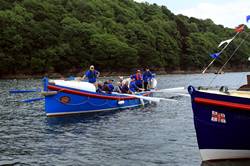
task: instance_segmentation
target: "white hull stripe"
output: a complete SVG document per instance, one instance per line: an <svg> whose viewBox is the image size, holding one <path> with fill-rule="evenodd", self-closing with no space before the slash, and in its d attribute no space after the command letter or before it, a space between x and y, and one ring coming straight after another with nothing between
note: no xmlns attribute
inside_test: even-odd
<svg viewBox="0 0 250 166"><path fill-rule="evenodd" d="M67 115L74 114L89 113L100 112L105 111L109 111L123 109L136 107L141 106L141 104L137 105L139 104L135 105L122 107L111 108L98 110L90 110L80 111L70 112L66 112L50 113L46 113L47 116L58 116Z"/></svg>
<svg viewBox="0 0 250 166"><path fill-rule="evenodd" d="M250 150L239 150L223 149L200 149L200 153L203 161L214 160L231 159L243 159L250 158Z"/></svg>

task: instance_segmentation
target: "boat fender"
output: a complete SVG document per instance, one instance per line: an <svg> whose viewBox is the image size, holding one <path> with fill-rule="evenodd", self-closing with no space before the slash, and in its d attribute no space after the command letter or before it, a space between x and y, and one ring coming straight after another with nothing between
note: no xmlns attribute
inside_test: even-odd
<svg viewBox="0 0 250 166"><path fill-rule="evenodd" d="M155 89L157 86L157 80L154 78L152 78L151 81L151 88Z"/></svg>
<svg viewBox="0 0 250 166"><path fill-rule="evenodd" d="M230 93L228 91L228 87L226 86L221 86L219 90L221 92L226 93Z"/></svg>
<svg viewBox="0 0 250 166"><path fill-rule="evenodd" d="M122 105L126 102L124 100L120 100L119 102L118 100L118 105Z"/></svg>
<svg viewBox="0 0 250 166"><path fill-rule="evenodd" d="M59 92L55 91L45 91L41 92L41 95L46 96L50 96L55 95Z"/></svg>

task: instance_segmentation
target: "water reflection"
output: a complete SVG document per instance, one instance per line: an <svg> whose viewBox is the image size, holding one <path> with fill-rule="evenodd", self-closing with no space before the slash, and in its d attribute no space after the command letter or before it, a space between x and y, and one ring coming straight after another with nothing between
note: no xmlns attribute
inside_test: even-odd
<svg viewBox="0 0 250 166"><path fill-rule="evenodd" d="M202 162L201 166L249 166L250 164L250 159L245 159L247 160L228 160L214 161L210 161Z"/></svg>
<svg viewBox="0 0 250 166"><path fill-rule="evenodd" d="M74 124L81 123L93 123L97 122L101 120L107 120L110 116L108 115L114 115L119 112L121 111L119 110L115 110L117 111L111 111L95 113L90 113L80 114L72 115L57 117L50 117L46 119L46 122L49 126L60 125Z"/></svg>

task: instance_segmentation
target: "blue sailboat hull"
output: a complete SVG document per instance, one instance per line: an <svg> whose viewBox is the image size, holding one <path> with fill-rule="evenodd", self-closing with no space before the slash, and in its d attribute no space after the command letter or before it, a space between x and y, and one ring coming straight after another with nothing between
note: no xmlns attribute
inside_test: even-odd
<svg viewBox="0 0 250 166"><path fill-rule="evenodd" d="M51 92L56 92L49 95L45 95L45 111L47 116L60 116L76 114L107 111L116 110L120 110L129 108L133 108L149 104L149 101L143 100L136 98L122 95L90 92L61 86L53 85L54 84L45 83L44 86L45 86L44 90L49 94ZM143 92L138 95L148 96L152 96L152 92Z"/></svg>

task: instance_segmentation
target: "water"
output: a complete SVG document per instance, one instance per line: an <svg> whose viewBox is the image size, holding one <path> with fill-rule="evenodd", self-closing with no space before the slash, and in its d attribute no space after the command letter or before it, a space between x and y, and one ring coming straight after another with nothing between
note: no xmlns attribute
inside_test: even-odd
<svg viewBox="0 0 250 166"><path fill-rule="evenodd" d="M164 102L145 108L124 111L102 115L94 115L90 117L83 116L67 118L47 118L45 115L42 101L31 104L25 104L13 101L17 100L36 97L35 93L15 95L9 95L7 91L14 88L19 89L32 89L41 87L40 80L0 80L0 165L8 164L13 165L102 165L106 166L115 165L134 166L147 165L151 166L162 165L167 165L171 166L180 165L192 166L201 165L201 161L197 145L195 133L192 118L192 113L190 99L187 97L174 97L179 102ZM158 76L158 88L167 88L192 85L208 85L211 79L215 75L211 74L204 75L194 74L192 75L174 75ZM227 85L231 88L238 87L246 82L246 73L230 73L221 75L214 81L213 85ZM161 97L169 97L169 95L163 94L157 94Z"/></svg>

